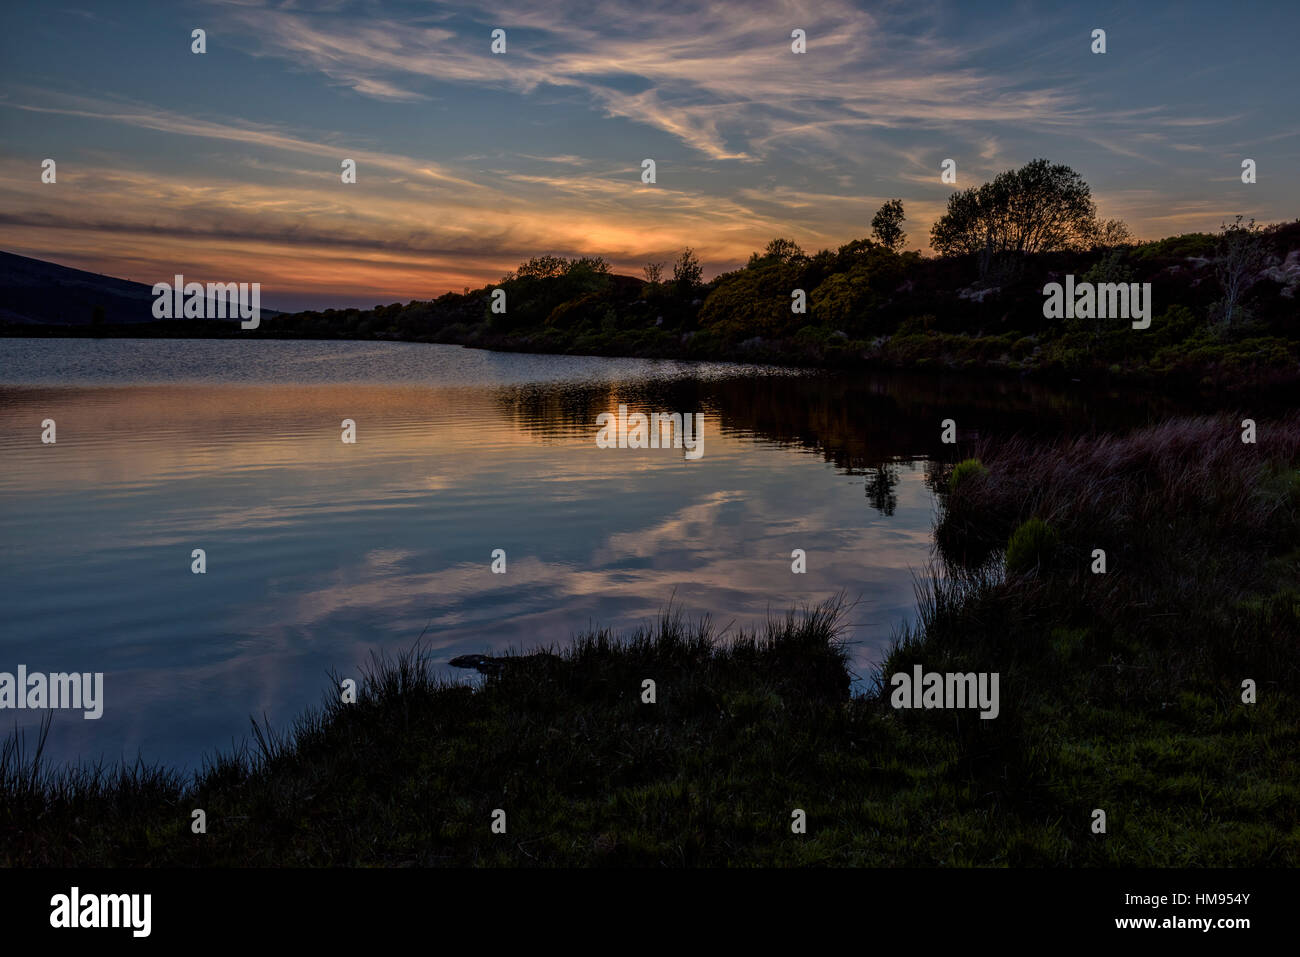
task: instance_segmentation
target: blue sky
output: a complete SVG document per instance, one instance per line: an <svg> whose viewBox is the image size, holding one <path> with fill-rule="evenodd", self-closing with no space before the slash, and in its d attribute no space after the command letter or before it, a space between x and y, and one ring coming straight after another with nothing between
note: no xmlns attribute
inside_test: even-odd
<svg viewBox="0 0 1300 957"><path fill-rule="evenodd" d="M1295 100L1300 4L1037 4L784 2L618 3L213 2L9 3L0 14L0 248L150 283L179 272L206 281L262 281L267 306L371 304L431 296L489 282L532 254L603 255L626 273L695 246L710 274L737 266L775 235L791 237L811 251L867 235L873 211L891 196L905 200L909 248L928 250L928 230L954 187L940 182L941 160L957 160L959 189L1040 156L1071 165L1091 184L1102 215L1122 218L1143 239L1213 228L1237 212L1269 222L1300 216L1300 114ZM48 156L58 163L58 183L40 183L40 162ZM190 31L207 30L207 54L190 53ZM508 31L505 55L488 51L494 27ZM1258 183L1239 182L1244 157L1258 162ZM358 183L339 182L344 157L358 162ZM656 160L658 183L642 185L639 165ZM1107 54L1089 51L1095 27L1107 32ZM791 53L790 32L807 31L807 53Z"/></svg>

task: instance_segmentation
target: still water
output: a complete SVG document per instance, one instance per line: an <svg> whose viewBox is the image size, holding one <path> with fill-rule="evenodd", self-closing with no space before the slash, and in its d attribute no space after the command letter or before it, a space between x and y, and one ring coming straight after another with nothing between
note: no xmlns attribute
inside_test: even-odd
<svg viewBox="0 0 1300 957"><path fill-rule="evenodd" d="M427 344L298 341L1 339L0 349L0 672L104 672L104 713L97 721L71 711L55 712L48 753L55 761L143 759L186 768L246 737L251 715L281 728L325 693L328 672L356 676L372 651L400 652L420 636L440 668L454 655L557 644L591 625L627 628L652 620L669 602L721 625L754 626L773 613L844 592L858 603L850 614L853 667L865 679L896 627L914 617L913 581L929 572L936 463L956 454L938 442L942 418L957 418L964 443L987 431L1087 429L1100 417L1136 417L1133 403L1053 395L1020 384L950 383L885 376L840 377L734 365L506 354ZM596 416L624 404L633 411L703 413L703 455L689 460L681 449L597 448ZM41 712L4 710L0 733L39 725ZM793 549L806 552L807 573L791 573ZM506 574L491 572L493 549L505 550ZM356 444L341 442L343 419L356 422ZM193 549L205 550L206 574L192 573ZM45 419L55 420L57 442L41 443Z"/></svg>

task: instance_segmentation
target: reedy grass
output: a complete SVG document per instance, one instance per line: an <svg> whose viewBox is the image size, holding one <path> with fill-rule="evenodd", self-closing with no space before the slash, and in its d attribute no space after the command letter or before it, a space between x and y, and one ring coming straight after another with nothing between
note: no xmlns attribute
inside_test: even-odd
<svg viewBox="0 0 1300 957"><path fill-rule="evenodd" d="M548 655L523 655L475 689L440 679L427 646L370 659L355 704L341 704L335 691L283 733L254 722L251 744L214 757L190 778L154 767L51 768L18 736L0 749L0 862L10 865L448 865L1295 866L1300 862L1300 591L1300 417L1260 424L1259 446L1242 446L1237 418L1179 420L1131 433L1038 446L1024 439L985 444L978 452L988 471L943 494L937 565L917 583L917 621L899 631L864 694L853 696L844 645L847 605L843 598L736 633L672 610L626 637L596 629ZM1001 677L1000 716L987 722L974 711L894 711L887 676L915 665L930 671L997 671ZM1060 531L1055 556L1030 575L1007 574L1002 552L1011 529L1038 516ZM1108 573L1091 574L1091 548L1107 549ZM191 809L207 811L208 834L190 833ZM1090 832L1092 809L1107 810L1108 834ZM806 836L789 830L795 807L809 815ZM495 808L507 811L507 835L490 833ZM1259 685L1257 704L1241 703L1244 678ZM642 681L656 681L657 704L641 703Z"/></svg>

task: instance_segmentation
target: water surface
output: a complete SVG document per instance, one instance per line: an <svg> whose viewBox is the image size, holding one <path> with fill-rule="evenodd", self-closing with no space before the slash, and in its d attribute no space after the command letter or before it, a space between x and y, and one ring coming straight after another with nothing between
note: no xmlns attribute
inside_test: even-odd
<svg viewBox="0 0 1300 957"><path fill-rule="evenodd" d="M672 600L690 615L709 613L718 625L755 626L768 614L844 592L860 602L850 616L854 668L865 677L895 628L913 617L913 581L930 559L936 461L954 453L938 443L940 419L956 416L965 439L988 429L1091 428L1100 406L1018 385L962 384L884 376L836 377L732 365L507 354L411 343L197 340L0 340L0 597L0 670L105 672L105 712L97 722L68 711L55 714L49 750L54 760L136 759L186 766L246 735L251 714L281 727L323 694L329 671L355 676L372 651L405 650L420 634L440 668L454 655L561 643L590 624L625 628L649 621ZM703 456L691 461L678 449L599 449L595 417L622 404L634 410L704 413ZM3 711L4 728L37 726L39 712ZM807 552L807 574L791 573L793 549ZM57 444L40 442L44 419L56 420ZM357 444L340 441L343 419L356 421ZM206 550L206 575L190 571L195 548ZM505 549L507 573L491 573L491 554ZM1134 414L1131 403L1113 402L1107 414Z"/></svg>

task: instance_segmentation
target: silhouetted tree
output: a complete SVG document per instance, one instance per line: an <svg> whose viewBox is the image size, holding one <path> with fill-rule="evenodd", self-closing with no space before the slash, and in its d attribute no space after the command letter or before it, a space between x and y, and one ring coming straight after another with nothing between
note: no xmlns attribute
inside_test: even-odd
<svg viewBox="0 0 1300 957"><path fill-rule="evenodd" d="M931 244L942 256L984 252L986 269L988 259L1002 253L1024 254L1086 247L1097 233L1096 214L1089 187L1077 172L1062 164L1053 165L1044 159L1036 159L1019 169L1007 171L979 187L951 194L947 211L931 229Z"/></svg>
<svg viewBox="0 0 1300 957"><path fill-rule="evenodd" d="M781 238L777 238L770 241L762 253L752 253L746 268L754 268L774 264L785 264L801 262L808 258L800 246L792 240Z"/></svg>
<svg viewBox="0 0 1300 957"><path fill-rule="evenodd" d="M584 257L573 259L549 255L544 255L529 259L504 277L502 282L509 282L514 280L551 279L563 276L602 275L609 274L609 263L601 257Z"/></svg>
<svg viewBox="0 0 1300 957"><path fill-rule="evenodd" d="M1095 221L1094 230L1090 238L1092 248L1099 248L1112 249L1119 246L1132 245L1134 240L1132 233L1124 222L1118 219L1112 219L1104 221Z"/></svg>
<svg viewBox="0 0 1300 957"><path fill-rule="evenodd" d="M698 258L690 247L687 247L676 260L673 267L673 281L681 291L687 291L700 285L702 277L702 268Z"/></svg>
<svg viewBox="0 0 1300 957"><path fill-rule="evenodd" d="M878 210L872 221L872 236L881 244L894 251L898 251L905 241L906 235L901 225L905 218L902 199L891 199Z"/></svg>

